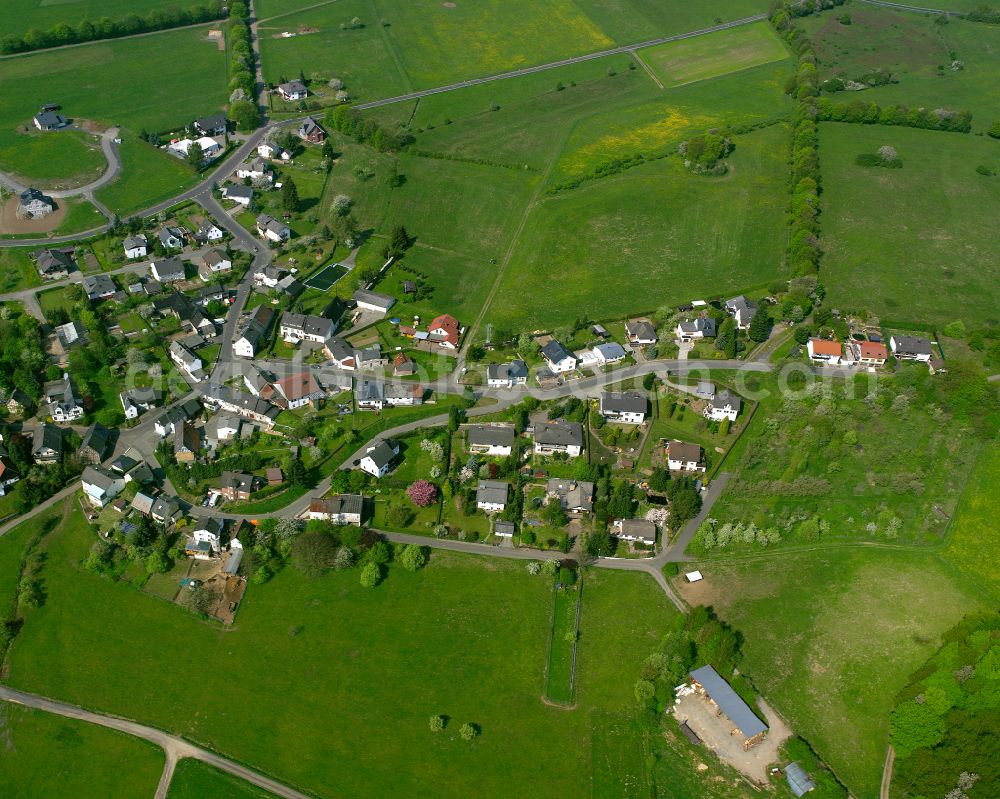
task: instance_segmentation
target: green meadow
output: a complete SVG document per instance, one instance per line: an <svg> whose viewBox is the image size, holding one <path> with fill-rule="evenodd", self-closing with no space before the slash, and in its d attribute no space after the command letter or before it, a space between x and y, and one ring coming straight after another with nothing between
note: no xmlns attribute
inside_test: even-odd
<svg viewBox="0 0 1000 799"><path fill-rule="evenodd" d="M980 164L1000 168L1000 145L992 140L970 135L892 127L823 123L820 132L820 159L823 176L822 213L823 280L832 306L849 309L866 308L884 318L921 325L942 325L960 318L971 324L996 317L1000 269L992 255L992 242L985 232L992 229L995 209L1000 201L1000 178L977 174ZM894 147L903 163L899 170L858 166L854 161L859 154L876 152L883 144Z"/></svg>
<svg viewBox="0 0 1000 799"><path fill-rule="evenodd" d="M178 762L171 781L167 799L204 799L209 796L218 799L270 799L273 794L197 760L185 758Z"/></svg>
<svg viewBox="0 0 1000 799"><path fill-rule="evenodd" d="M86 796L101 796L125 799L146 799L154 793L164 762L164 755L158 747L130 736L90 724L2 702L0 709L0 795L7 797L45 797L49 799L75 799Z"/></svg>
<svg viewBox="0 0 1000 799"><path fill-rule="evenodd" d="M104 17L115 19L122 18L131 13L144 15L162 5L156 0L0 0L0 16L4 21L4 33L22 34L33 28L47 30L60 23L65 23L72 26L86 19L95 22Z"/></svg>
<svg viewBox="0 0 1000 799"><path fill-rule="evenodd" d="M975 581L986 591L994 595L1000 593L1000 568L995 557L990 554L997 552L1000 545L1000 527L992 522L1000 511L1000 494L996 491L997 481L1000 477L1000 447L994 442L984 447L969 480L962 500L948 530L948 539L943 551L944 558Z"/></svg>
<svg viewBox="0 0 1000 799"><path fill-rule="evenodd" d="M64 115L76 120L90 120L105 126L118 125L137 131L143 128L154 131L174 129L188 124L193 118L219 110L228 99L226 54L205 37L206 26L172 31L145 37L88 44L65 51L46 51L0 60L0 93L5 98L0 108L0 167L29 179L36 177L51 181L99 172L97 159L104 163L103 155L73 132L25 133L19 130L27 126L34 130L30 119L44 101L60 103ZM44 81L44 97L39 97L39 81Z"/></svg>
<svg viewBox="0 0 1000 799"><path fill-rule="evenodd" d="M587 576L575 711L558 710L541 702L552 606L550 585L544 577L528 575L523 563L434 552L426 569L414 574L393 566L375 590L360 587L357 569L308 580L289 566L268 584L250 586L235 627L224 631L175 606L81 569L94 536L75 507L45 547L45 605L29 612L9 656L9 685L134 718L182 735L318 796L386 794L416 795L432 784L441 796L533 794L540 785L560 784L572 796L589 792L595 711L611 723L631 714L634 675L676 611L653 581L643 575L598 572ZM191 692L193 663L205 673L226 675L226 690ZM464 742L457 731L466 720L481 726L480 737ZM430 715L447 715L446 731L435 735L427 728ZM542 740L559 758L525 758ZM628 783L635 776L620 769L614 778ZM622 607L644 607L643 614L622 614ZM234 725L234 707L243 721Z"/></svg>
<svg viewBox="0 0 1000 799"><path fill-rule="evenodd" d="M123 217L177 195L198 182L198 174L185 162L140 140L131 132L124 132L119 151L123 170L118 179L95 192L96 198L113 212Z"/></svg>

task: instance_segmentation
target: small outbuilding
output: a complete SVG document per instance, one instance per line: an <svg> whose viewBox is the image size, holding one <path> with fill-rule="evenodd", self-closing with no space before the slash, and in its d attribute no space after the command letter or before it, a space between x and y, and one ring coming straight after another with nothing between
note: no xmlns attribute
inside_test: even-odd
<svg viewBox="0 0 1000 799"><path fill-rule="evenodd" d="M815 789L815 784L809 777L805 770L796 762L792 762L783 770L790 789L796 797L800 797Z"/></svg>

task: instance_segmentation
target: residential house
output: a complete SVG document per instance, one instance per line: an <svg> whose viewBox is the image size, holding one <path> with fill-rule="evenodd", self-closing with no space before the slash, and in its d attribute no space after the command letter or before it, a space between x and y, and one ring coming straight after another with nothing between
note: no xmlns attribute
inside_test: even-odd
<svg viewBox="0 0 1000 799"><path fill-rule="evenodd" d="M257 148L258 155L264 158L275 160L282 160L287 161L291 159L291 154L284 150L272 141L266 141L259 144Z"/></svg>
<svg viewBox="0 0 1000 799"><path fill-rule="evenodd" d="M502 512L506 506L510 484L504 481L492 480L480 480L477 487L476 496L477 508L487 513Z"/></svg>
<svg viewBox="0 0 1000 799"><path fill-rule="evenodd" d="M489 365L487 369L487 383L489 387L506 388L511 388L516 385L525 385L528 378L528 366L523 360L517 359L509 363L495 364Z"/></svg>
<svg viewBox="0 0 1000 799"><path fill-rule="evenodd" d="M201 165L214 160L222 154L223 148L215 139L206 136L202 136L196 139L185 138L177 141L171 142L167 147L167 151L180 158L185 158L189 157L189 153L192 146L196 144L201 148Z"/></svg>
<svg viewBox="0 0 1000 799"><path fill-rule="evenodd" d="M148 252L148 240L144 234L137 234L126 237L123 242L123 246L126 258L131 260L146 257Z"/></svg>
<svg viewBox="0 0 1000 799"><path fill-rule="evenodd" d="M210 219L206 219L201 225L194 235L195 239L200 243L217 242L222 241L225 235L224 231L219 227Z"/></svg>
<svg viewBox="0 0 1000 799"><path fill-rule="evenodd" d="M630 391L628 392L605 392L601 395L599 408L602 415L610 421L626 424L638 425L644 422L648 407L648 398L643 394L638 392Z"/></svg>
<svg viewBox="0 0 1000 799"><path fill-rule="evenodd" d="M357 494L340 494L326 499L315 498L311 501L305 515L306 519L328 521L336 525L351 525L360 526L362 522L364 502L362 496Z"/></svg>
<svg viewBox="0 0 1000 799"><path fill-rule="evenodd" d="M266 214L262 214L257 217L256 224L258 235L270 241L278 243L289 241L291 234L290 228L285 224Z"/></svg>
<svg viewBox="0 0 1000 799"><path fill-rule="evenodd" d="M201 430L186 421L181 421L175 426L174 437L174 457L178 464L184 463L189 464L195 462L201 451Z"/></svg>
<svg viewBox="0 0 1000 799"><path fill-rule="evenodd" d="M265 478L268 486L277 486L284 483L284 476L281 469L277 467L270 467L265 470Z"/></svg>
<svg viewBox="0 0 1000 799"><path fill-rule="evenodd" d="M176 428L183 420L192 420L201 415L202 407L196 399L191 399L167 409L154 421L154 429L161 438L174 434Z"/></svg>
<svg viewBox="0 0 1000 799"><path fill-rule="evenodd" d="M334 363L339 368L351 371L355 370L357 367L356 351L342 338L336 337L325 340L323 349L324 355Z"/></svg>
<svg viewBox="0 0 1000 799"><path fill-rule="evenodd" d="M367 447L364 456L358 461L357 466L361 470L378 478L382 477L390 471L392 463L399 453L399 443L389 440L380 440Z"/></svg>
<svg viewBox="0 0 1000 799"><path fill-rule="evenodd" d="M81 446L78 452L81 462L89 464L99 464L110 454L111 448L112 431L99 423L96 423L88 429L83 438Z"/></svg>
<svg viewBox="0 0 1000 799"><path fill-rule="evenodd" d="M298 129L298 136L303 140L315 144L321 144L327 139L327 133L313 117L307 117L300 125Z"/></svg>
<svg viewBox="0 0 1000 799"><path fill-rule="evenodd" d="M622 361L628 356L622 345L612 342L595 345L591 350L591 357L595 360L598 365L605 365Z"/></svg>
<svg viewBox="0 0 1000 799"><path fill-rule="evenodd" d="M34 430L32 442L32 458L36 464L45 465L55 464L61 460L63 452L63 433L62 429L53 425L42 423Z"/></svg>
<svg viewBox="0 0 1000 799"><path fill-rule="evenodd" d="M228 127L228 121L224 113L216 114L196 119L193 124L194 131L204 137L223 136L227 133Z"/></svg>
<svg viewBox="0 0 1000 799"><path fill-rule="evenodd" d="M563 509L570 513L588 513L593 511L594 489L594 483L590 482L558 478L552 478L547 481L546 490L548 497L559 501Z"/></svg>
<svg viewBox="0 0 1000 799"><path fill-rule="evenodd" d="M466 428L467 449L472 452L505 458L511 454L517 435L513 426L507 425L471 425Z"/></svg>
<svg viewBox="0 0 1000 799"><path fill-rule="evenodd" d="M338 325L333 320L319 316L285 312L282 316L279 328L279 334L288 343L297 343L304 340L319 343L323 343L334 335Z"/></svg>
<svg viewBox="0 0 1000 799"><path fill-rule="evenodd" d="M153 301L153 308L159 315L169 315L176 318L194 334L203 338L215 337L217 331L214 321L205 315L201 309L187 296L173 290L168 294ZM211 291L219 291L218 288Z"/></svg>
<svg viewBox="0 0 1000 799"><path fill-rule="evenodd" d="M126 483L134 482L140 486L152 483L155 479L153 472L143 460L141 454L135 449L130 447L113 461L110 466L111 471L122 476Z"/></svg>
<svg viewBox="0 0 1000 799"><path fill-rule="evenodd" d="M621 519L613 521L612 532L620 540L640 543L649 546L655 546L657 529L654 522L643 519Z"/></svg>
<svg viewBox="0 0 1000 799"><path fill-rule="evenodd" d="M892 335L890 339L890 347L894 356L901 360L913 360L923 362L929 362L933 355L933 346L931 341L923 338L906 335Z"/></svg>
<svg viewBox="0 0 1000 799"><path fill-rule="evenodd" d="M209 419L204 428L207 444L215 450L220 444L228 442L240 436L243 423L239 417L231 413L219 412Z"/></svg>
<svg viewBox="0 0 1000 799"><path fill-rule="evenodd" d="M582 424L558 420L553 422L539 422L534 425L534 453L541 455L552 455L558 453L565 453L570 457L578 457L584 449L584 433Z"/></svg>
<svg viewBox="0 0 1000 799"><path fill-rule="evenodd" d="M445 349L452 350L457 350L460 339L461 329L458 321L451 315L443 314L432 320L428 326L429 341Z"/></svg>
<svg viewBox="0 0 1000 799"><path fill-rule="evenodd" d="M170 257L157 261L150 262L150 271L153 279L162 284L172 282L184 281L185 277L185 271L183 262L180 258L174 257Z"/></svg>
<svg viewBox="0 0 1000 799"><path fill-rule="evenodd" d="M699 381L695 388L694 395L700 399L710 400L716 395L716 388L715 384L709 381Z"/></svg>
<svg viewBox="0 0 1000 799"><path fill-rule="evenodd" d="M815 362L824 363L830 365L836 365L840 363L843 353L843 348L840 342L833 340L829 340L817 338L810 338L807 343L807 351L810 359Z"/></svg>
<svg viewBox="0 0 1000 799"><path fill-rule="evenodd" d="M76 267L72 248L48 248L35 253L34 257L39 275L44 279L51 280L58 280L66 278Z"/></svg>
<svg viewBox="0 0 1000 799"><path fill-rule="evenodd" d="M151 516L153 506L156 501L154 496L141 491L136 494L131 503L131 508L138 513L145 516Z"/></svg>
<svg viewBox="0 0 1000 799"><path fill-rule="evenodd" d="M220 477L216 492L229 501L244 501L248 499L255 489L256 478L252 474L228 471L224 471Z"/></svg>
<svg viewBox="0 0 1000 799"><path fill-rule="evenodd" d="M58 339L64 350L67 350L74 346L88 343L89 337L86 329L80 322L72 321L58 326L54 329Z"/></svg>
<svg viewBox="0 0 1000 799"><path fill-rule="evenodd" d="M11 416L18 417L25 416L31 405L31 400L23 392L18 389L14 389L6 404L7 411Z"/></svg>
<svg viewBox="0 0 1000 799"><path fill-rule="evenodd" d="M168 351L171 359L179 369L186 372L193 377L203 369L203 363L200 357L179 341L172 341Z"/></svg>
<svg viewBox="0 0 1000 799"><path fill-rule="evenodd" d="M353 293L352 298L360 309L383 313L387 312L395 302L394 298L388 295L381 293L364 289L359 289Z"/></svg>
<svg viewBox="0 0 1000 799"><path fill-rule="evenodd" d="M99 466L87 466L83 471L81 478L82 489L90 504L101 509L109 502L117 497L125 487L125 480L121 475Z"/></svg>
<svg viewBox="0 0 1000 799"><path fill-rule="evenodd" d="M269 428L273 426L280 410L276 405L246 392L239 391L218 383L209 383L203 392L202 398L206 405L215 410L221 409L265 425Z"/></svg>
<svg viewBox="0 0 1000 799"><path fill-rule="evenodd" d="M355 400L358 408L364 410L381 410L386 406L411 406L423 404L423 387L414 383L385 383L372 380L360 380L355 389Z"/></svg>
<svg viewBox="0 0 1000 799"><path fill-rule="evenodd" d="M551 371L556 374L571 372L577 368L577 357L572 353L561 343L555 339L551 339L541 350L542 355Z"/></svg>
<svg viewBox="0 0 1000 799"><path fill-rule="evenodd" d="M249 207L253 199L254 191L252 187L240 185L226 185L222 187L221 192L223 198L237 203L245 207ZM259 230L259 235L266 235Z"/></svg>
<svg viewBox="0 0 1000 799"><path fill-rule="evenodd" d="M274 381L262 395L264 399L271 401L281 407L293 410L311 403L315 403L324 398L325 394L317 381L309 371L301 371Z"/></svg>
<svg viewBox="0 0 1000 799"><path fill-rule="evenodd" d="M509 521L497 520L494 524L494 535L503 538L512 538L516 531L516 527L514 523Z"/></svg>
<svg viewBox="0 0 1000 799"><path fill-rule="evenodd" d="M306 86L301 80L293 80L288 82L280 84L277 88L279 94L285 101L296 101L305 99L308 95L308 91Z"/></svg>
<svg viewBox="0 0 1000 799"><path fill-rule="evenodd" d="M108 274L85 275L82 284L89 300L100 300L107 299L115 294L117 288L114 282Z"/></svg>
<svg viewBox="0 0 1000 799"><path fill-rule="evenodd" d="M210 281L220 274L231 272L232 268L232 261L223 251L213 248L205 252L200 259L199 270L199 277L204 281Z"/></svg>
<svg viewBox="0 0 1000 799"><path fill-rule="evenodd" d="M66 117L51 110L44 110L33 116L33 123L36 128L42 132L57 130L65 127L69 125L69 121Z"/></svg>
<svg viewBox="0 0 1000 799"><path fill-rule="evenodd" d="M689 673L690 685L696 694L706 698L717 715L729 721L733 727L731 734L741 740L744 750L748 750L761 741L766 735L768 728L757 716L750 707L717 672L711 665L706 665Z"/></svg>
<svg viewBox="0 0 1000 799"><path fill-rule="evenodd" d="M267 343L267 339L275 316L274 309L262 305L258 307L237 334L233 344L233 353L237 356L247 358L253 358L261 347Z"/></svg>
<svg viewBox="0 0 1000 799"><path fill-rule="evenodd" d="M0 496L5 496L9 488L19 481L20 476L5 451L0 453Z"/></svg>
<svg viewBox="0 0 1000 799"><path fill-rule="evenodd" d="M81 402L76 396L69 375L64 373L62 379L46 382L44 386L42 404L45 414L52 417L54 422L65 423L81 418L84 414L84 409Z"/></svg>
<svg viewBox="0 0 1000 799"><path fill-rule="evenodd" d="M295 279L293 275L289 274L281 278L276 284L275 289L289 296L290 298L295 299L305 291L305 286Z"/></svg>
<svg viewBox="0 0 1000 799"><path fill-rule="evenodd" d="M413 360L403 353L398 353L393 360L393 374L398 377L405 376L412 376L416 374L416 365Z"/></svg>
<svg viewBox="0 0 1000 799"><path fill-rule="evenodd" d="M655 329L651 322L645 319L639 319L625 322L626 337L629 344L642 346L655 344L657 341L657 337Z"/></svg>
<svg viewBox="0 0 1000 799"><path fill-rule="evenodd" d="M725 306L727 313L735 319L738 329L743 330L748 330L751 321L756 314L758 309L758 305L744 296L740 295L726 301Z"/></svg>
<svg viewBox="0 0 1000 799"><path fill-rule="evenodd" d="M184 553L197 559L208 559L221 554L221 542L224 524L221 518L197 515L193 519L193 527L191 535L186 541Z"/></svg>
<svg viewBox="0 0 1000 799"><path fill-rule="evenodd" d="M686 319L678 323L676 330L677 338L684 342L688 342L700 339L716 337L717 332L717 328L715 319L701 316L694 319Z"/></svg>
<svg viewBox="0 0 1000 799"><path fill-rule="evenodd" d="M851 342L851 346L856 364L862 367L881 368L885 364L888 357L888 350L886 346L883 342L864 341L862 342Z"/></svg>
<svg viewBox="0 0 1000 799"><path fill-rule="evenodd" d="M250 180L255 184L266 181L273 182L274 176L270 164L260 156L242 164L237 167L236 174L237 179L242 180Z"/></svg>
<svg viewBox="0 0 1000 799"><path fill-rule="evenodd" d="M741 409L742 401L738 395L726 388L709 399L703 414L707 418L716 421L727 419L731 422L735 421Z"/></svg>
<svg viewBox="0 0 1000 799"><path fill-rule="evenodd" d="M155 389L151 388L134 388L120 393L120 400L127 420L137 419L145 410L146 412L156 406L158 399L158 395Z"/></svg>
<svg viewBox="0 0 1000 799"><path fill-rule="evenodd" d="M673 440L668 442L665 452L667 460L668 470L675 471L706 472L703 456L703 451L700 445Z"/></svg>
<svg viewBox="0 0 1000 799"><path fill-rule="evenodd" d="M157 236L162 246L167 250L178 249L182 249L187 239L187 234L182 228L175 226L165 226L158 232Z"/></svg>
<svg viewBox="0 0 1000 799"><path fill-rule="evenodd" d="M355 356L357 368L360 370L378 370L388 365L388 359L383 355L379 344L375 344L370 346L356 351Z"/></svg>
<svg viewBox="0 0 1000 799"><path fill-rule="evenodd" d="M150 517L157 522L166 525L170 525L179 520L183 517L183 510L179 500L175 497L165 495L161 495L155 498L149 513Z"/></svg>

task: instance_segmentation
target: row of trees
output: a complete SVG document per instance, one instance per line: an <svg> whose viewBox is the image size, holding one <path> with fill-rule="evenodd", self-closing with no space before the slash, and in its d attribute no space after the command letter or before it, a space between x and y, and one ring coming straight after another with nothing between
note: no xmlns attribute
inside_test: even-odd
<svg viewBox="0 0 1000 799"><path fill-rule="evenodd" d="M816 120L821 121L833 121L862 124L874 124L966 133L971 131L972 114L969 110L958 111L942 108L930 109L922 107L911 108L901 105L880 106L874 101L868 102L858 99L848 102L835 102L823 96L816 101Z"/></svg>
<svg viewBox="0 0 1000 799"><path fill-rule="evenodd" d="M230 19L227 39L230 58L230 106L227 114L241 132L253 131L260 125L260 115L256 99L257 95L256 67L249 24L249 10L244 2L234 2L230 7Z"/></svg>
<svg viewBox="0 0 1000 799"><path fill-rule="evenodd" d="M94 23L86 19L73 26L61 21L45 32L34 28L28 30L23 36L11 34L5 36L0 43L0 51L4 54L17 53L92 41L117 38L217 20L223 16L224 0L209 0L205 3L182 8L172 6L154 9L144 16L131 13L117 20L104 16Z"/></svg>
<svg viewBox="0 0 1000 799"><path fill-rule="evenodd" d="M395 133L388 131L370 118L366 119L354 108L344 105L340 105L327 110L324 116L324 122L327 127L354 138L357 142L369 145L379 152L395 151L407 146L414 140L411 134L403 132Z"/></svg>

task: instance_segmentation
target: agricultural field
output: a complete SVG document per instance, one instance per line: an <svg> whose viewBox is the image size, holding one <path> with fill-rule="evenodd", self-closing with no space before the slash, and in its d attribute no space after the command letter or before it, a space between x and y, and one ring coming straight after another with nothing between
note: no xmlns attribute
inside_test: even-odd
<svg viewBox="0 0 1000 799"><path fill-rule="evenodd" d="M689 39L667 43L642 50L639 54L668 88L717 77L761 65L787 59L790 53L767 21Z"/></svg>
<svg viewBox="0 0 1000 799"><path fill-rule="evenodd" d="M974 580L986 591L994 595L1000 592L1000 574L996 558L984 554L995 552L1000 544L1000 527L992 523L1000 506L1000 497L996 491L997 481L1000 476L1000 448L995 444L985 446L968 482L965 493L948 531L948 539L942 553L943 557L960 571Z"/></svg>
<svg viewBox="0 0 1000 799"><path fill-rule="evenodd" d="M785 233L781 222L785 200L781 189L787 138L785 126L779 125L738 137L730 174L718 179L690 174L676 156L656 161L540 200L532 211L489 313L494 322L517 329L547 329L580 318L613 319L665 305L683 303L702 294L736 293L770 281L781 274L781 255ZM615 291L609 296L607 274L613 272ZM650 284L663 288L650 297ZM551 274L561 274L561 280L552 282Z"/></svg>
<svg viewBox="0 0 1000 799"><path fill-rule="evenodd" d="M194 27L137 38L94 43L72 48L72 59L62 51L46 51L0 60L0 90L5 98L0 111L0 169L8 169L28 179L37 177L50 181L67 180L92 173L103 156L73 132L56 131L45 134L24 132L39 107L38 81L44 77L45 101L60 103L64 115L79 122L88 120L102 127L113 125L156 131L172 129L189 123L192 118L219 110L228 99L226 54L206 37L207 27Z"/></svg>
<svg viewBox="0 0 1000 799"><path fill-rule="evenodd" d="M622 663L639 667L675 611L653 581L643 575L596 573L588 582L582 623L576 711L550 709L540 701L552 608L551 589L544 577L528 575L522 563L434 552L426 569L414 574L395 567L377 589L361 588L356 570L309 580L288 567L267 584L250 587L238 623L219 648L219 631L180 609L80 569L94 536L75 507L57 534L48 540L44 571L47 599L41 608L30 611L8 658L10 685L127 716L169 729L318 795L366 794L373 788L408 796L432 781L451 795L497 795L557 781L573 794L588 792L591 722L594 710L622 715L631 709L632 671L623 676ZM189 690L191 661L232 676L227 691L199 694L196 715ZM266 725L232 725L232 706L250 703ZM560 758L537 760L522 757L539 739L560 750ZM457 738L457 728L467 720L482 726L482 735L469 745ZM437 736L428 731L428 716L440 713L451 717L445 732ZM648 610L621 623L621 604ZM184 652L183 663L163 659L163 651ZM285 677L293 671L301 678L290 683ZM376 749L381 756L373 761L365 755Z"/></svg>
<svg viewBox="0 0 1000 799"><path fill-rule="evenodd" d="M179 761L171 781L167 799L205 799L205 797L217 797L221 799L270 799L273 794L197 760L186 758Z"/></svg>
<svg viewBox="0 0 1000 799"><path fill-rule="evenodd" d="M33 28L46 31L59 23L65 23L72 26L86 19L96 23L102 16L114 19L122 18L131 13L144 15L160 6L158 0L0 0L0 18L4 19L4 34L22 34Z"/></svg>
<svg viewBox="0 0 1000 799"><path fill-rule="evenodd" d="M0 706L0 782L0 794L9 797L50 797L54 799L73 799L84 796L112 796L124 799L146 799L154 792L163 768L164 756L160 749L144 741L112 730L3 702Z"/></svg>
<svg viewBox="0 0 1000 799"><path fill-rule="evenodd" d="M962 134L889 127L824 122L820 131L820 159L823 176L822 214L823 278L832 307L862 308L904 324L943 325L960 318L971 324L996 317L1000 276L988 239L983 235L993 224L994 211L1000 198L1000 179L976 173L978 165L1000 167L1000 147L990 139ZM898 169L857 166L857 155L876 152L882 145L894 146L903 165ZM917 282L921 291L911 290Z"/></svg>
<svg viewBox="0 0 1000 799"><path fill-rule="evenodd" d="M808 739L855 796L877 796L888 739L889 716L898 691L908 682L909 676L938 647L941 635L966 614L985 608L980 595L932 553L868 547L862 549L845 547L803 552L770 553L723 561L692 562L705 576L705 581L691 585L678 578L675 585L687 601L711 606L743 635L741 667L768 701L772 702L798 734Z"/></svg>
<svg viewBox="0 0 1000 799"><path fill-rule="evenodd" d="M196 184L199 176L188 164L140 140L132 132L124 133L122 143L118 149L122 164L122 172L116 180L95 192L96 198L113 212L123 217L172 197Z"/></svg>

